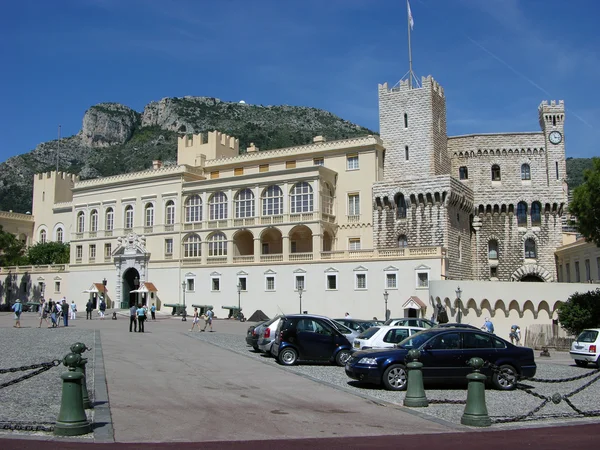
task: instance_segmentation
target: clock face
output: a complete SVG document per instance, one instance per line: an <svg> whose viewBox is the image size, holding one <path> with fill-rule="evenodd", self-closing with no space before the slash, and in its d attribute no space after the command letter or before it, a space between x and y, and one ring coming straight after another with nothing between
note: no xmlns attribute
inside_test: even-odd
<svg viewBox="0 0 600 450"><path fill-rule="evenodd" d="M552 131L549 135L549 139L551 143L555 144L559 144L562 140L562 136L560 132L558 131Z"/></svg>

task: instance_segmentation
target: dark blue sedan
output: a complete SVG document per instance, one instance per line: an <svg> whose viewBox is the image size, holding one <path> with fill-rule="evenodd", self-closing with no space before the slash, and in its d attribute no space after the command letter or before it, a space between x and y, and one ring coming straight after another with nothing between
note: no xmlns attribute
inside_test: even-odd
<svg viewBox="0 0 600 450"><path fill-rule="evenodd" d="M466 363L470 358L478 357L499 367L501 373L495 372L487 365L481 371L490 378L496 389L506 390L515 389L518 376L533 377L536 371L533 349L523 347L517 347L502 339L486 332L467 328L433 328L413 335L398 344L398 348L381 350L366 350L353 353L345 366L346 374L352 379L368 383L381 384L388 390L405 390L407 385L406 359L409 350L416 349L421 351L420 362L424 363L422 370L424 381L436 381L465 380L466 375L473 371Z"/></svg>

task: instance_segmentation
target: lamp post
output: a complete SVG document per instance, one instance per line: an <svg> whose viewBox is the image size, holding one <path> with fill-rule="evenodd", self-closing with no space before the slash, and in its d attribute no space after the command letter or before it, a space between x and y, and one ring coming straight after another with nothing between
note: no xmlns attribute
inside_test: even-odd
<svg viewBox="0 0 600 450"><path fill-rule="evenodd" d="M182 321L187 321L186 316L186 301L185 297L186 291L186 282L185 280L181 282L182 289L183 309L182 317Z"/></svg>
<svg viewBox="0 0 600 450"><path fill-rule="evenodd" d="M386 289L383 294L385 304L385 308L384 317L387 322L388 316L388 300L389 294Z"/></svg>
<svg viewBox="0 0 600 450"><path fill-rule="evenodd" d="M45 282L42 282L41 285L41 296L42 300L44 298L45 290Z"/></svg>
<svg viewBox="0 0 600 450"><path fill-rule="evenodd" d="M462 310L461 305L461 298L462 290L458 286L455 292L456 294L456 305L458 310L457 313L456 317L457 323L461 323Z"/></svg>
<svg viewBox="0 0 600 450"><path fill-rule="evenodd" d="M299 299L299 309L300 309L299 313L302 314L302 296L303 290L302 286L298 286L297 291L298 289Z"/></svg>
<svg viewBox="0 0 600 450"><path fill-rule="evenodd" d="M241 312L241 296L242 286L240 282L239 281L237 285L238 301L238 315L240 310Z"/></svg>

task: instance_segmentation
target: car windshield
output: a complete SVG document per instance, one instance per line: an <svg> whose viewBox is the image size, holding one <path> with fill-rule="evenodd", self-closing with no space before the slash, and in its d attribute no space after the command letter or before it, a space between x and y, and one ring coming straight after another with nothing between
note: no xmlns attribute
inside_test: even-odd
<svg viewBox="0 0 600 450"><path fill-rule="evenodd" d="M336 320L331 320L331 323L340 333L345 334L350 334L353 332L349 328L344 325L340 324L341 323L334 321Z"/></svg>
<svg viewBox="0 0 600 450"><path fill-rule="evenodd" d="M375 335L379 330L379 327L371 327L362 333L356 338L361 339L365 339L365 340L369 339Z"/></svg>
<svg viewBox="0 0 600 450"><path fill-rule="evenodd" d="M433 333L424 331L413 335L402 341L398 345L398 347L408 349L415 349L420 347L426 342L433 337L437 333Z"/></svg>
<svg viewBox="0 0 600 450"><path fill-rule="evenodd" d="M590 343L595 342L598 336L598 331L592 330L585 330L577 337L576 341L579 342Z"/></svg>

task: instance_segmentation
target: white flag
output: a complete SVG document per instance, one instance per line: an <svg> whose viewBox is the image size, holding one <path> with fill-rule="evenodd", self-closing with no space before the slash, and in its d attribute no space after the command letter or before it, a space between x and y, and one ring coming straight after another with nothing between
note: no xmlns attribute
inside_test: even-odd
<svg viewBox="0 0 600 450"><path fill-rule="evenodd" d="M408 17L409 23L411 30L413 30L414 24L414 23L411 10L409 1L407 0Z"/></svg>

